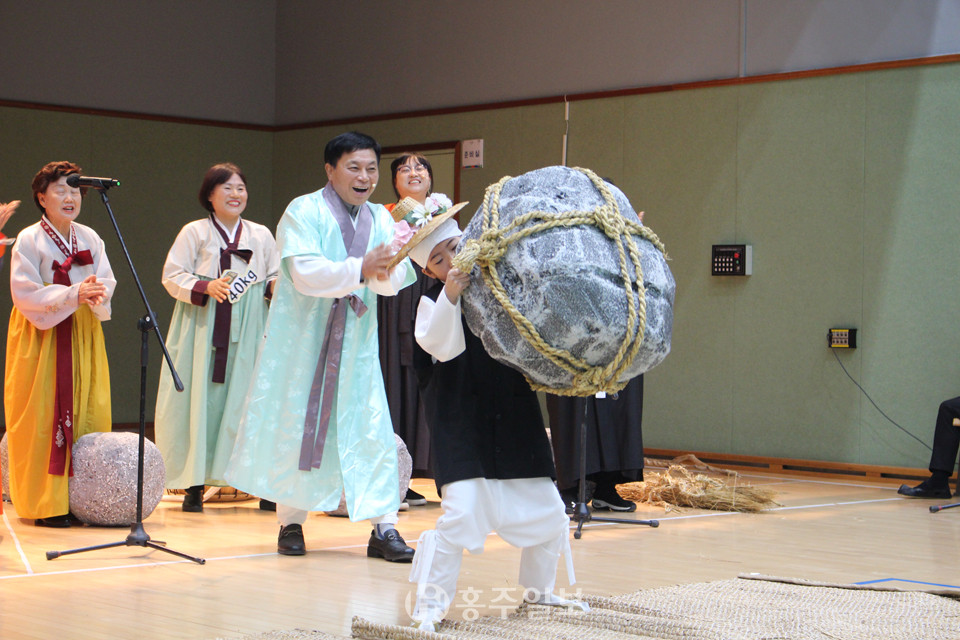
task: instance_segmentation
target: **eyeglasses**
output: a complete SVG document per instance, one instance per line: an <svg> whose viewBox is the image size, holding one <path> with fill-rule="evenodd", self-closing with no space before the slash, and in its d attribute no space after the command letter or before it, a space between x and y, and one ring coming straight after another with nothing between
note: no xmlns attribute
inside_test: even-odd
<svg viewBox="0 0 960 640"><path fill-rule="evenodd" d="M422 164L410 165L406 164L400 166L397 170L398 174L408 174L414 172L420 173L427 172L426 166Z"/></svg>

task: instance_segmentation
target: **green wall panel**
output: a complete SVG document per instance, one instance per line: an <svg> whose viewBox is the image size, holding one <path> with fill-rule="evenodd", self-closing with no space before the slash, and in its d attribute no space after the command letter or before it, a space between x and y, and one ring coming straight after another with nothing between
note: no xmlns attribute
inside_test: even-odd
<svg viewBox="0 0 960 640"><path fill-rule="evenodd" d="M737 301L734 339L738 355L734 369L735 427L732 448L768 455L830 460L857 460L859 443L856 388L848 384L843 395L828 402L824 387L842 384L842 376L822 364L832 357L825 345L827 330L838 323L860 327L863 166L863 77L836 76L827 78L745 86L740 91L738 162L738 226L740 239L754 246L754 275L746 279ZM855 360L863 351L850 353Z"/></svg>
<svg viewBox="0 0 960 640"><path fill-rule="evenodd" d="M567 165L588 167L615 181L666 245L677 287L671 355L646 376L645 442L651 447L925 467L937 403L957 393L960 363L953 349L960 341L960 253L955 249L960 232L960 122L955 115L960 98L960 64L931 66L570 102ZM274 227L289 200L324 185L323 147L330 137L350 128L370 133L386 147L484 138L485 167L462 170L461 197L471 201L464 222L480 207L486 186L502 178L561 162L565 105L555 103L284 131L275 133L7 108L0 109L0 199L28 199L30 177L46 160L76 158L90 173L119 176L124 185L109 196L165 331L172 303L160 287L159 274L167 248L182 224L202 214L195 197L203 171L214 162L230 159L245 169L251 189L248 217ZM94 194L86 199L81 220L101 232L121 284L113 320L106 327L113 378L116 421L136 420L139 305L101 205ZM746 278L710 277L710 245L733 242L754 245L754 274ZM858 349L835 353L826 348L827 329L840 326L858 328ZM160 371L159 351L151 344L148 420ZM917 440L887 421L844 373L841 364L889 416L916 435ZM36 220L36 209L27 202L9 225L12 232ZM384 167L374 201L392 202L388 167ZM0 296L0 314L9 314L9 295Z"/></svg>
<svg viewBox="0 0 960 640"><path fill-rule="evenodd" d="M960 299L956 294L960 277L960 254L957 250L960 222L958 214L960 163L960 123L955 114L960 98L960 76L955 65L940 67L871 74L867 80L866 185L864 193L864 381L873 398L893 420L930 445L938 402L959 394L960 362L954 355L960 339ZM876 409L864 402L863 417L863 453L864 459L901 462L908 465L926 467L930 457L925 447L886 420Z"/></svg>

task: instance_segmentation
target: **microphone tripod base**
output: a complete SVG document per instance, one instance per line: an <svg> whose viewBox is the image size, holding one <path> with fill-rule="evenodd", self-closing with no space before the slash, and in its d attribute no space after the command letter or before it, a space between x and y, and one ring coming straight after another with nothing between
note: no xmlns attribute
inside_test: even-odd
<svg viewBox="0 0 960 640"><path fill-rule="evenodd" d="M574 538L579 540L582 536L582 528L584 523L592 521L628 524L637 525L645 525L654 528L659 527L659 521L655 520L639 520L623 518L597 517L592 514L586 503L582 502L578 502L570 516L571 520L577 522L577 527L574 533Z"/></svg>
<svg viewBox="0 0 960 640"><path fill-rule="evenodd" d="M144 529L142 522L132 524L130 532L124 541L92 546L64 551L46 551L46 560L52 560L62 556L95 550L125 546L135 546L156 549L202 565L205 564L205 559L188 555L165 547L166 543L162 541L153 541Z"/></svg>

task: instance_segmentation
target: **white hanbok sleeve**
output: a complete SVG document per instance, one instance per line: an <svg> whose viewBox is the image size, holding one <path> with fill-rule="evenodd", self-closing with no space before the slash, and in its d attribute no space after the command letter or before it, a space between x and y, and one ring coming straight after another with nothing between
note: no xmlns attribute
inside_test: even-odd
<svg viewBox="0 0 960 640"><path fill-rule="evenodd" d="M263 242L264 262L266 266L267 272L265 279L267 286L265 290L265 294L269 289L271 281L275 281L279 276L280 260L280 254L275 240L267 229Z"/></svg>
<svg viewBox="0 0 960 640"><path fill-rule="evenodd" d="M390 275L387 281L376 280L360 282L362 271L362 257L349 257L342 261L332 261L322 256L314 255L300 255L287 258L291 279L298 292L307 296L337 298L345 296L365 285L378 295L395 295L403 286L409 266L407 262L402 262Z"/></svg>
<svg viewBox="0 0 960 640"><path fill-rule="evenodd" d="M199 305L206 302L205 291L199 291L196 286L201 279L196 274L198 270L198 261L202 260L201 249L204 239L200 236L198 226L188 224L182 228L168 253L163 267L162 284L169 294L177 300L190 304Z"/></svg>
<svg viewBox="0 0 960 640"><path fill-rule="evenodd" d="M104 243L99 236L95 236L98 246L95 250L91 248L94 255L94 264L97 280L101 282L106 288L103 301L98 305L91 307L92 312L101 322L110 320L112 312L112 300L116 287L117 282L106 253Z"/></svg>
<svg viewBox="0 0 960 640"><path fill-rule="evenodd" d="M52 328L77 311L79 304L79 281L70 285L46 284L40 272L40 266L44 255L36 234L21 233L11 253L11 297L18 310L35 326L42 331ZM91 308L95 316L102 321L109 320L111 316L111 300L116 286L116 282L104 249L103 243L98 235L84 236L85 248L89 248L93 256L93 272L106 288L104 302ZM75 267L78 271L89 270Z"/></svg>
<svg viewBox="0 0 960 640"><path fill-rule="evenodd" d="M438 361L444 362L453 359L465 351L465 343L461 314L460 299L454 304L450 303L445 293L441 293L436 302L425 296L421 297L417 311L415 326L415 339L424 350Z"/></svg>
<svg viewBox="0 0 960 640"><path fill-rule="evenodd" d="M408 260L403 260L390 274L387 280L379 280L375 278L371 280L366 281L368 288L379 295L386 296L396 295L403 287L407 276L408 270L412 268Z"/></svg>

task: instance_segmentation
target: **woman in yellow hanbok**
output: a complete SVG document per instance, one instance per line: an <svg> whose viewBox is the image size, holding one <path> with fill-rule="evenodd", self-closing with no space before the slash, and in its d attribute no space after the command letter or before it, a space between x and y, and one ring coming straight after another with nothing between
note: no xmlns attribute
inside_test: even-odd
<svg viewBox="0 0 960 640"><path fill-rule="evenodd" d="M70 473L72 444L84 434L112 429L109 374L101 322L110 319L110 303L116 284L101 238L90 228L75 222L81 208L83 189L67 185L67 176L82 172L76 164L62 161L47 164L35 175L32 186L34 202L43 213L39 222L20 231L11 252L11 294L14 304L8 330L4 398L7 430L10 494L19 517L34 519L37 526L70 526L68 481Z"/></svg>
<svg viewBox="0 0 960 640"><path fill-rule="evenodd" d="M20 203L19 199L6 203L0 202L0 230L6 222L16 209ZM11 241L7 241L6 236L0 233L0 265L2 265L4 252L5 253L7 242L13 242ZM3 509L2 500L0 500L0 514L3 514ZM2 468L0 468L0 473L2 473Z"/></svg>

